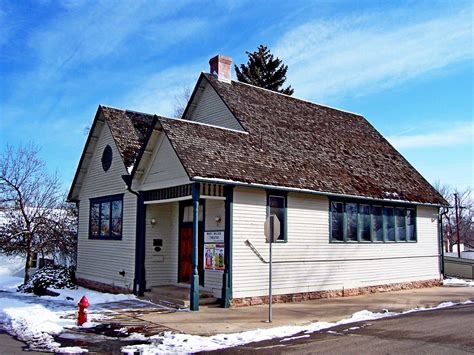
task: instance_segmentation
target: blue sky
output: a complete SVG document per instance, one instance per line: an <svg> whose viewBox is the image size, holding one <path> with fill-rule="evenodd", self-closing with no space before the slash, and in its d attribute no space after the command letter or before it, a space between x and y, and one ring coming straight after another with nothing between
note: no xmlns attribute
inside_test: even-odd
<svg viewBox="0 0 474 355"><path fill-rule="evenodd" d="M66 190L72 180L86 137L85 129L90 126L98 104L172 116L177 96L181 95L185 87L193 87L200 71L208 71L208 60L217 53L231 56L236 64L246 62L245 51L252 51L260 44L265 44L289 66L287 82L296 90L294 96L362 114L431 182L438 181L460 188L473 186L473 56L473 4L469 1L219 1L46 1L0 1L0 145L34 142L41 147L41 156L47 161L49 170L60 172Z"/></svg>

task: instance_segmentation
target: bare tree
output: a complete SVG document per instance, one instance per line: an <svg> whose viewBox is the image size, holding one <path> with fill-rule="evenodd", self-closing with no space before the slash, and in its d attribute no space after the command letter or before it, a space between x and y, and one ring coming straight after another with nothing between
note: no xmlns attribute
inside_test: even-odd
<svg viewBox="0 0 474 355"><path fill-rule="evenodd" d="M178 118L182 118L185 109L190 99L191 95L191 90L189 86L183 87L183 91L181 95L176 95L175 98L174 113L174 117Z"/></svg>
<svg viewBox="0 0 474 355"><path fill-rule="evenodd" d="M455 199L454 194L458 193L458 203L461 207L459 211L459 223L460 241L471 248L474 248L474 227L473 223L474 213L474 202L472 196L472 190L468 188L462 191L454 189L447 185L443 185L438 182L433 185L449 203L451 207L443 218L444 243L448 242L449 250L451 253L453 250L453 245L457 245L457 228L455 210Z"/></svg>
<svg viewBox="0 0 474 355"><path fill-rule="evenodd" d="M0 207L3 212L5 221L0 227L0 252L9 255L22 255L26 257L24 281L28 281L34 255L38 253L41 255L62 253L66 255L74 255L76 238L75 228L76 224L74 208L64 203L60 182L57 174L47 174L45 163L38 156L39 149L32 144L15 148L8 145L0 158Z"/></svg>

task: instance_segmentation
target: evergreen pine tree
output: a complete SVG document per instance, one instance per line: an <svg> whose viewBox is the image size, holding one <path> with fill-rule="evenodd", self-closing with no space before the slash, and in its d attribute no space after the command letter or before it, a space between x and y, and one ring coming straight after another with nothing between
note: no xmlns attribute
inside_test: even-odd
<svg viewBox="0 0 474 355"><path fill-rule="evenodd" d="M274 91L277 91L287 95L292 95L294 91L291 86L281 89L286 80L286 74L288 69L287 65L282 64L282 60L277 57L275 58L268 48L261 44L254 53L246 52L249 58L247 64L241 64L240 68L236 65L234 66L238 80L242 82L257 86Z"/></svg>

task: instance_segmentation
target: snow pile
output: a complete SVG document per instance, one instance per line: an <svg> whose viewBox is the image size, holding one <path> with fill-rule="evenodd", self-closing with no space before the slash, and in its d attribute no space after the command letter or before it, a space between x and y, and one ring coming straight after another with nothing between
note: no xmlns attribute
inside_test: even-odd
<svg viewBox="0 0 474 355"><path fill-rule="evenodd" d="M226 334L220 334L212 336L201 336L185 334L177 334L170 332L166 332L162 335L147 338L142 335L134 335L133 339L147 341L151 344L145 344L126 346L122 348L122 354L134 355L138 353L142 355L149 355L161 353L193 353L203 351L209 351L238 346L254 342L258 342L275 338L283 338L283 341L300 338L312 333L341 325L390 317L408 313L448 307L459 304L460 303L444 302L433 308L419 308L400 313L386 311L382 312L373 312L365 310L354 313L350 318L341 320L335 323L323 322L318 322L303 326L287 326L264 329L259 329L240 333ZM465 304L472 303L472 301L467 301L460 304ZM294 335L304 333L303 335L297 336Z"/></svg>
<svg viewBox="0 0 474 355"><path fill-rule="evenodd" d="M474 287L474 280L470 280L470 281L462 279L454 278L450 278L443 280L443 285L446 286L459 286L470 287Z"/></svg>

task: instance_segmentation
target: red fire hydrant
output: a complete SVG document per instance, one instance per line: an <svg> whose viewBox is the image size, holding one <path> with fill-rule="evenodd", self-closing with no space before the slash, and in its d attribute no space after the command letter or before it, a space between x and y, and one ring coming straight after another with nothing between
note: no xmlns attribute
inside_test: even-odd
<svg viewBox="0 0 474 355"><path fill-rule="evenodd" d="M77 326L82 326L86 321L87 323L87 308L89 307L89 303L87 298L85 297L87 296L83 296L78 304L79 309L78 312Z"/></svg>

